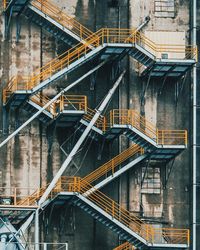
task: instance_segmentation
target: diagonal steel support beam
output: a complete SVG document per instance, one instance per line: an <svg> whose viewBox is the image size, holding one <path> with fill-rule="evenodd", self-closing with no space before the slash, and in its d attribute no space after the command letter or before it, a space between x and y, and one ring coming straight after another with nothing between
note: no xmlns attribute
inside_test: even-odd
<svg viewBox="0 0 200 250"><path fill-rule="evenodd" d="M84 79L103 66L107 61L108 60L106 60L102 62L94 68L89 71L84 75L74 82L68 86L64 89L52 99L47 103L37 112L24 123L2 142L0 144L0 149L3 146L10 140L14 137L25 127L41 114L41 113L53 103L62 95L82 81Z"/></svg>
<svg viewBox="0 0 200 250"><path fill-rule="evenodd" d="M7 247L9 243L18 236L20 237L20 236L24 234L27 229L32 222L34 217L34 213L32 213L29 217L24 223L13 236L7 243L6 245Z"/></svg>
<svg viewBox="0 0 200 250"><path fill-rule="evenodd" d="M16 231L16 230L10 222L9 223L8 225L0 216L1 223L2 222L5 227L12 235L13 236L12 239L14 238L16 241L16 242L18 245L19 250L25 250L24 244L22 243L18 236L15 235ZM7 247L7 244L6 245Z"/></svg>
<svg viewBox="0 0 200 250"><path fill-rule="evenodd" d="M44 201L45 203L45 201L52 190L55 186L59 179L62 175L69 164L72 160L74 156L79 149L82 144L88 135L94 125L98 119L109 102L115 91L119 85L123 78L125 74L125 72L124 70L110 90L100 106L96 111L95 115L94 116L81 136L66 159L57 173L48 187L40 199L38 203L39 206L41 206Z"/></svg>

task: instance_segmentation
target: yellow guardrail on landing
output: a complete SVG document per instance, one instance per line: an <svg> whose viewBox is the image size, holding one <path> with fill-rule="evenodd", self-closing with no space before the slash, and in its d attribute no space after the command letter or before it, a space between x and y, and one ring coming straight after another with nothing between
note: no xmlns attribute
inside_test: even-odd
<svg viewBox="0 0 200 250"><path fill-rule="evenodd" d="M72 192L80 194L85 197L94 204L100 208L106 213L140 236L150 243L162 243L163 237L166 244L185 244L189 245L190 233L188 229L164 228L155 228L151 225L146 223L122 207L103 193L96 189L89 183L85 181L79 177L66 177L64 176L60 178L55 187L49 195L48 199L51 199L61 192ZM39 189L38 189L30 195L25 198L17 197L17 192L12 195L14 202L13 206L36 206L39 199L45 191L48 185L47 185ZM88 191L92 189L92 192Z"/></svg>
<svg viewBox="0 0 200 250"><path fill-rule="evenodd" d="M47 108L46 110L49 112L55 117L61 112L65 110L76 110L83 111L87 112L87 97L82 95L61 95L61 97L59 98L48 107ZM34 102L36 104L42 107L50 101L51 99L46 96L43 94L37 93L39 94L33 95L35 96L30 97L30 100Z"/></svg>
<svg viewBox="0 0 200 250"><path fill-rule="evenodd" d="M187 146L188 138L187 130L159 130L156 126L156 125L150 122L136 111L134 110L122 109L120 110L116 109L111 111L110 110L109 118L107 122L107 127L111 127L114 125L130 125L132 126L153 140L159 145L183 145Z"/></svg>

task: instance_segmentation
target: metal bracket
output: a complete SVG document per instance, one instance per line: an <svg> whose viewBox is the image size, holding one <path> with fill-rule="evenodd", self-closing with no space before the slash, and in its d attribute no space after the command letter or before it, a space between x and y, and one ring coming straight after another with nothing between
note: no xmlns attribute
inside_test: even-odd
<svg viewBox="0 0 200 250"><path fill-rule="evenodd" d="M166 163L164 171L163 185L163 189L166 189L169 178L174 164L175 159L171 159L173 160L166 162Z"/></svg>
<svg viewBox="0 0 200 250"><path fill-rule="evenodd" d="M186 72L186 74L180 79L180 83L178 80L175 86L175 105L177 106L179 98L182 92L184 85L186 81L188 72Z"/></svg>
<svg viewBox="0 0 200 250"><path fill-rule="evenodd" d="M173 70L176 66L177 65L173 65L170 69L171 70L167 71L164 75L164 78L161 86L159 90L158 94L161 95L166 81L169 73L173 71Z"/></svg>

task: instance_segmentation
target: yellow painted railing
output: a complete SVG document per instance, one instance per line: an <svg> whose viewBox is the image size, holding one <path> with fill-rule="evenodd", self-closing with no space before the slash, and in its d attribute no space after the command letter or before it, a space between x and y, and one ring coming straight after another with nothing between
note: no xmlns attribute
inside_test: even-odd
<svg viewBox="0 0 200 250"><path fill-rule="evenodd" d="M138 145L134 144L132 146L125 150L121 153L110 160L83 178L83 180L91 184L98 179L102 177L104 177L106 178L108 174L114 174L116 171L118 166L124 162L131 157L140 154L140 155L144 154L144 150Z"/></svg>
<svg viewBox="0 0 200 250"><path fill-rule="evenodd" d="M110 111L108 122L106 126L111 127L115 125L130 125L132 126L153 140L159 145L185 145L187 146L188 137L187 132L187 130L158 130L155 124L152 123L138 113L137 111L133 110L125 110L127 109L119 110L115 110L117 109Z"/></svg>
<svg viewBox="0 0 200 250"><path fill-rule="evenodd" d="M9 0L3 0L3 7L5 10L9 2Z"/></svg>
<svg viewBox="0 0 200 250"><path fill-rule="evenodd" d="M62 95L62 96L50 105L46 110L52 114L55 118L61 112L65 110L82 110L86 112L87 112L87 98L86 96L78 95ZM36 94L29 99L33 101L33 102L42 107L50 101L50 98L42 94Z"/></svg>
<svg viewBox="0 0 200 250"><path fill-rule="evenodd" d="M33 0L30 4L37 8L63 26L70 30L75 34L82 39L86 39L87 38L93 34L93 32L88 29L81 24L73 18L68 15L65 13L59 8L49 1L45 0Z"/></svg>
<svg viewBox="0 0 200 250"><path fill-rule="evenodd" d="M106 127L105 128L106 123L106 119L105 116L101 115L98 119L96 123L95 122L95 127L96 127L101 130L104 131L105 131ZM88 108L87 107L87 111L86 113L83 117L83 119L87 121L88 122L90 122L93 117L96 113L96 110L95 110Z"/></svg>
<svg viewBox="0 0 200 250"><path fill-rule="evenodd" d="M91 45L93 49L103 44L108 43L131 43L133 46L137 44L147 49L147 46L152 49L158 48L157 49L160 53L161 48L152 42L150 43L148 38L146 38L141 34L132 29L110 29L106 28L98 31L90 36L84 40L84 44L80 43L76 46L62 54L34 72L34 74L29 77L17 76L13 78L8 84L4 91L4 100L13 92L17 90L25 89L27 90L32 88L61 70L66 67L67 67L80 58L85 55L91 50ZM195 58L197 52L196 48L190 47L188 48L184 46L174 45L169 45L169 47L164 47L163 51L173 50L177 50L177 53L183 53L187 50L189 50L190 58ZM155 49L155 56L157 55L157 51Z"/></svg>
<svg viewBox="0 0 200 250"><path fill-rule="evenodd" d="M148 242L155 243L160 243L164 242L170 244L189 244L190 233L188 229L160 228L162 229L155 228L151 225L144 222L139 218L135 216L131 213L122 207L113 200L108 197L103 193L96 189L89 183L85 181L79 177L66 177L64 176L60 178L55 187L50 194L48 198L51 199L61 192L71 192L78 193L84 196L94 204L100 208L105 212L124 225L139 235L143 238ZM48 185L47 185L39 189L38 189L30 195L23 199L19 199L14 193L14 206L33 206L37 205L37 202L42 195L45 191ZM88 190L92 190L91 192Z"/></svg>
<svg viewBox="0 0 200 250"><path fill-rule="evenodd" d="M0 187L0 206L7 205L16 206L20 206L20 201L22 200L26 200L28 196L28 194L32 194L29 196L31 196L35 193L35 189L31 188L12 188ZM37 206L36 202L35 204L31 203L30 203L25 204L28 206Z"/></svg>
<svg viewBox="0 0 200 250"><path fill-rule="evenodd" d="M126 242L117 247L112 250L134 250L135 248L128 242Z"/></svg>

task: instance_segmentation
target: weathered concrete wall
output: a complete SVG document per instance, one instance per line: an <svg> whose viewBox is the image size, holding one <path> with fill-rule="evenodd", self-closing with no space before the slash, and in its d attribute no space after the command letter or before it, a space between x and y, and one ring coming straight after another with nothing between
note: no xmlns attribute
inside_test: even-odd
<svg viewBox="0 0 200 250"><path fill-rule="evenodd" d="M72 144L71 136L73 129L64 129L51 127L47 128L41 123L36 120L0 151L0 166L2 173L0 180L0 185L6 187L12 186L37 188L49 182L53 177L65 158L60 146L65 142L64 148L70 150ZM188 227L189 223L189 200L190 170L189 166L190 156L190 144L188 149L176 158L167 187L158 194L141 194L141 164L102 190L132 212L139 212L143 204L145 212L151 212L154 217L159 213L163 214L163 219L157 219L165 222L170 225ZM190 1L176 1L176 9L175 18L155 18L154 13L154 1L137 0L133 1L124 0L120 2L120 8L109 8L107 0L96 1L92 0L54 1L55 3L86 26L95 31L102 27L137 27L148 14L152 19L144 29L149 30L186 31L188 38ZM158 81L152 80L147 90L145 104L141 106L140 99L142 91L145 87L146 80L142 81L135 72L135 64L132 58L126 58L122 64L128 71L125 81L109 107L132 108L144 113L146 117L160 128L167 129L190 129L190 78L186 82L176 105L174 100L175 92L175 82L166 80L162 93L158 94L163 79ZM20 40L16 43L15 19L13 19L9 41L3 41L3 17L2 15L1 28L1 42L0 46L1 60L1 87L5 85L9 78L17 73L22 74L29 74L56 56L60 50L65 50L65 46L60 44L46 32L22 17L22 24ZM119 243L117 236L78 209L67 205L65 208L55 207L46 211L43 220L44 231L42 235L45 241L64 242L69 241L69 249L96 250L111 249ZM105 146L102 159L97 161L98 145L93 142L87 141L87 147L91 146L86 157L82 163L82 160L87 149L83 150L75 159L75 164L82 166L77 174L83 176L99 166L126 147L130 143L123 137L117 142ZM86 79L79 87L73 90L73 93L88 95L89 107L95 108L105 95L110 85L109 76L110 68L104 68L98 72L97 81L94 90L90 90L90 80ZM1 111L0 126L0 136L2 140L20 124L24 122L30 115L20 109L20 112L10 111L8 119L8 133L3 134L3 119L3 114ZM88 69L91 65L85 65L76 72L69 75L44 91L47 95L52 96L69 82L71 82ZM76 168L72 164L65 174L75 174ZM48 229L44 226L49 215Z"/></svg>

